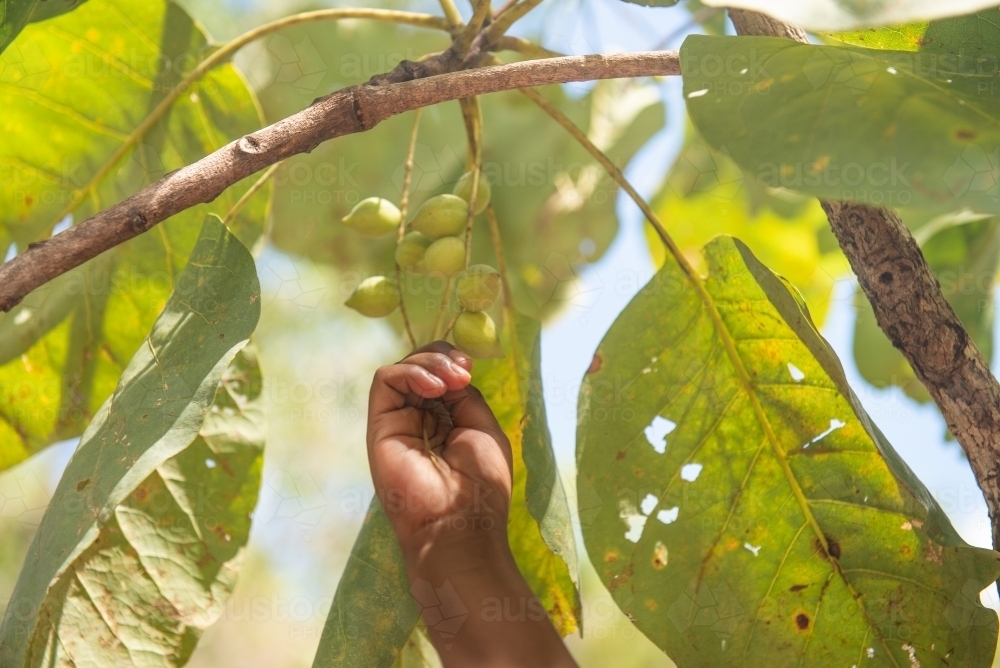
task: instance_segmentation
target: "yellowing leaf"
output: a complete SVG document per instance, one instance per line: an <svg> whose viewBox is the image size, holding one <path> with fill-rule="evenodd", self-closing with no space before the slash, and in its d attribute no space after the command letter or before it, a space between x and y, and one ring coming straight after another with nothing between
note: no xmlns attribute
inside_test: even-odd
<svg viewBox="0 0 1000 668"><path fill-rule="evenodd" d="M945 514L872 423L849 388L836 356L817 332L797 292L760 263L740 241L720 236L704 249L709 275L698 283L671 259L625 310L602 341L581 391L578 436L579 487L583 536L599 575L637 627L682 666L743 666L753 662L778 666L990 666L997 641L997 617L979 602L979 593L1000 575L1000 554L968 546L953 529Z"/></svg>

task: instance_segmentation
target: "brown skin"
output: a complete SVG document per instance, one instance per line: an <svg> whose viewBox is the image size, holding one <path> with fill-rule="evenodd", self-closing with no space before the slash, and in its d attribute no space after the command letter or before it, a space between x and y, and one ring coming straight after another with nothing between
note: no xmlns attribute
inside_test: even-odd
<svg viewBox="0 0 1000 668"><path fill-rule="evenodd" d="M512 489L512 454L509 442L479 391L470 385L472 360L441 340L417 350L397 364L380 368L375 374L369 398L368 453L375 489L399 540L414 593L426 586L455 592L468 615L455 630L439 623L438 608L424 610L424 618L445 668L486 667L570 667L577 666L546 615L529 613L542 610L516 565L509 546L506 530ZM498 620L497 609L513 611ZM526 608L528 615L516 614Z"/></svg>

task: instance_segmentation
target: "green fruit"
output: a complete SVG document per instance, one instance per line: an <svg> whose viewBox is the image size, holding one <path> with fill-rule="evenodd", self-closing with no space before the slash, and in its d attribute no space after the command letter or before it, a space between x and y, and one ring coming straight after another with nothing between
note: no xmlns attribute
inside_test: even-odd
<svg viewBox="0 0 1000 668"><path fill-rule="evenodd" d="M482 359L489 358L500 358L504 357L499 341L495 323L488 314L481 312L471 312L467 311L459 314L452 331L453 338L458 348L474 358Z"/></svg>
<svg viewBox="0 0 1000 668"><path fill-rule="evenodd" d="M475 312L484 311L490 308L499 296L501 291L501 277L495 269L485 264L472 265L458 277L456 284L456 295L459 302L465 310Z"/></svg>
<svg viewBox="0 0 1000 668"><path fill-rule="evenodd" d="M477 191L474 213L478 215L484 211L489 203L491 196L491 188L488 179L481 173L477 186ZM458 181L453 191L454 194L460 197L467 202L470 200L473 181L473 172L466 172Z"/></svg>
<svg viewBox="0 0 1000 668"><path fill-rule="evenodd" d="M423 260L427 272L433 274L439 274L449 277L461 271L465 265L465 243L460 237L448 236L434 241L426 250Z"/></svg>
<svg viewBox="0 0 1000 668"><path fill-rule="evenodd" d="M433 239L458 235L465 229L468 216L468 204L460 197L448 194L443 194L428 199L418 210L410 223L411 228Z"/></svg>
<svg viewBox="0 0 1000 668"><path fill-rule="evenodd" d="M401 212L393 203L381 198L373 197L365 199L358 203L348 215L342 218L342 222L346 225L369 237L381 237L397 230L401 217Z"/></svg>
<svg viewBox="0 0 1000 668"><path fill-rule="evenodd" d="M373 276L362 281L347 300L345 305L368 317L374 318L387 316L399 306L400 300L400 294L399 287L391 280L384 276Z"/></svg>
<svg viewBox="0 0 1000 668"><path fill-rule="evenodd" d="M412 231L407 233L397 247L395 254L395 260L400 267L411 272L420 272L425 271L423 260L427 249L433 241L428 237L420 232Z"/></svg>

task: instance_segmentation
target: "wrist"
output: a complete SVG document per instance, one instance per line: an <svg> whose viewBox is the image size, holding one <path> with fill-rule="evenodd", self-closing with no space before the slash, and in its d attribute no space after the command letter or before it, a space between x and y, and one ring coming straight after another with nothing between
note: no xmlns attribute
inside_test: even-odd
<svg viewBox="0 0 1000 668"><path fill-rule="evenodd" d="M429 580L462 579L478 579L493 573L514 574L521 577L510 549L505 530L453 531L437 531L431 526L414 535L401 545L411 582L418 578Z"/></svg>

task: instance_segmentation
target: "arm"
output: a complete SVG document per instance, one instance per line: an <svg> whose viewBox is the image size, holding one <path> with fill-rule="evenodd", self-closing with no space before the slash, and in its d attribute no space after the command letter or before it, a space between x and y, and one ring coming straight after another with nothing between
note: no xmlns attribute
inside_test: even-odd
<svg viewBox="0 0 1000 668"><path fill-rule="evenodd" d="M571 667L576 665L552 624L516 566L507 539L507 519L510 505L512 477L510 444L479 391L469 384L472 360L442 341L418 350L399 363L378 369L369 399L368 452L376 492L399 539L414 594L434 644L446 668L473 666Z"/></svg>

